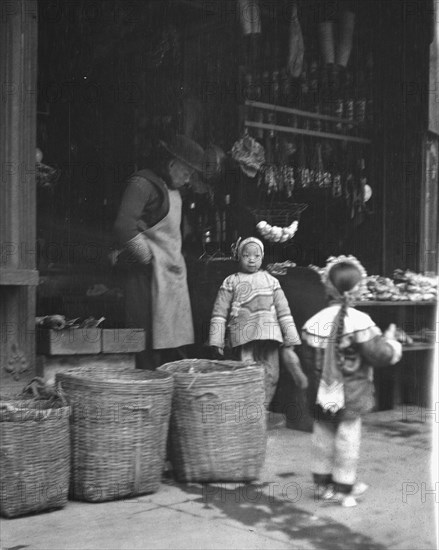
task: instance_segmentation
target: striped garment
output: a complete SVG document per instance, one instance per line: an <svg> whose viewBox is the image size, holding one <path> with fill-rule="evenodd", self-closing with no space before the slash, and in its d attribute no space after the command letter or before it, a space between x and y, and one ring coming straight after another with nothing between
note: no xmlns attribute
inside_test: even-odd
<svg viewBox="0 0 439 550"><path fill-rule="evenodd" d="M252 274L239 272L228 276L221 285L214 306L211 319L209 339L209 345L223 348L227 339L230 346L235 347L257 340L271 340L290 345L300 345L300 340L286 297L277 279L264 270Z"/></svg>

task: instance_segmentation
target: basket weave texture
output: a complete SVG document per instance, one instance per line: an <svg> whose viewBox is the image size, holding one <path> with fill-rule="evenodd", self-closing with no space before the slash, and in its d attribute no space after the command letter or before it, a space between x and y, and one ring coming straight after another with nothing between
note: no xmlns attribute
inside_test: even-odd
<svg viewBox="0 0 439 550"><path fill-rule="evenodd" d="M173 373L175 384L170 432L170 457L176 478L181 481L209 482L214 481L249 481L257 478L265 459L266 443L266 433L264 369L260 364L247 364L235 361L216 361L189 359L161 365L158 370Z"/></svg>
<svg viewBox="0 0 439 550"><path fill-rule="evenodd" d="M44 401L12 400L2 400L0 418L0 469L1 473L0 508L1 515L10 518L26 514L61 508L66 505L68 497L70 469L70 427L69 423L70 407L62 406L55 408L53 404Z"/></svg>
<svg viewBox="0 0 439 550"><path fill-rule="evenodd" d="M303 211L307 209L308 205L307 204L286 203L279 203L273 204L268 208L254 208L249 210L255 218L256 222L265 221L274 226L279 226L281 227L290 225L295 220L300 220L300 216Z"/></svg>
<svg viewBox="0 0 439 550"><path fill-rule="evenodd" d="M56 378L72 407L71 435L72 439L72 464L70 494L72 499L99 502L154 492L159 489L164 463L173 391L173 380L170 374L108 366L98 368L78 368L56 374Z"/></svg>

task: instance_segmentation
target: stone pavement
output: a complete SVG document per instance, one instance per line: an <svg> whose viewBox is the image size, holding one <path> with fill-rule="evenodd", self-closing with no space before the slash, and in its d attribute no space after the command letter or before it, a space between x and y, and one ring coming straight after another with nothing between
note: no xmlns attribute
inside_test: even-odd
<svg viewBox="0 0 439 550"><path fill-rule="evenodd" d="M287 429L279 415L271 415L266 462L258 482L246 485L234 483L200 484L180 484L166 478L157 494L98 504L69 501L65 509L14 519L2 519L0 524L1 550L71 550L202 549L221 549L360 550L436 550L436 520L438 495L430 492L437 482L437 465L432 476L432 428L438 425L415 407L397 410L371 413L365 418L359 478L369 484L370 488L356 508L344 508L335 504L324 504L316 498L310 479L311 438L309 433Z"/></svg>

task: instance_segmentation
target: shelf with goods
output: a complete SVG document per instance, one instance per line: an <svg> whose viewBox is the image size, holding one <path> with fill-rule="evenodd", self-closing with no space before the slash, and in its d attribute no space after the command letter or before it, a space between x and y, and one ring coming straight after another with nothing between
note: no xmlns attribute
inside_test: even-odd
<svg viewBox="0 0 439 550"><path fill-rule="evenodd" d="M357 307L390 307L395 306L399 307L404 306L404 307L409 306L437 306L437 300L397 300L393 301L389 300L364 300L357 303Z"/></svg>
<svg viewBox="0 0 439 550"><path fill-rule="evenodd" d="M369 188L368 183L372 178L370 162L372 138L360 130L360 124L352 120L274 104L246 100L243 105L242 123L243 133L256 141L263 147L264 157L264 173L274 172L278 179L284 179L287 173L287 182L279 182L286 196L293 197L299 193L326 190L330 190L333 198L344 197L358 203L365 203L368 199ZM258 117L256 113L262 113L263 117ZM339 132L335 126L341 127Z"/></svg>
<svg viewBox="0 0 439 550"><path fill-rule="evenodd" d="M426 342L424 343L419 342L410 345L406 344L403 344L403 352L410 352L425 351L432 350L435 348L435 344Z"/></svg>
<svg viewBox="0 0 439 550"><path fill-rule="evenodd" d="M283 26L280 19L265 21L262 16L261 34L248 35L253 43L252 55L245 56L239 70L240 88L239 126L243 136L256 141L264 150L264 163L245 198L255 214L255 222L270 222L262 213L268 210L271 218L276 218L285 206L308 205L300 219L291 213L288 221L299 221L301 228L297 238L302 249L315 250L318 255L332 253L331 243L336 243L340 250L349 246L348 227L359 225L371 214L375 213L377 204L375 200L368 203L376 177L373 151L377 103L373 57L375 47L369 31L367 14L359 13L354 26L353 14L343 13L343 21L336 23L333 36L325 36L323 29L333 25L329 22L320 24L303 5L295 16L293 7L289 25ZM297 42L299 34L303 34L303 45ZM288 256L280 250L277 258ZM294 240L286 240L285 245L292 244ZM280 241L273 240L274 247Z"/></svg>
<svg viewBox="0 0 439 550"><path fill-rule="evenodd" d="M299 109L293 108L289 108L279 105L266 103L255 101L245 100L245 118L242 124L247 128L251 128L268 131L295 134L317 138L336 140L370 145L373 141L369 138L345 133L340 133L309 129L311 121L322 123L326 123L326 126L345 126L359 128L360 124L356 121ZM296 121L294 126L274 123L274 118L270 117L270 123L250 120L247 118L252 110L256 110L267 111L274 115L292 115ZM298 126L297 118L305 119L302 126Z"/></svg>
<svg viewBox="0 0 439 550"><path fill-rule="evenodd" d="M404 403L412 403L424 407L430 400L433 363L432 359L434 350L439 338L435 321L435 315L437 304L437 300L365 300L357 303L356 307L366 313L370 313L374 321L383 331L388 327L390 323L394 323L400 331L399 338L403 346L403 355L401 361L392 367L374 369L374 376L378 407L379 410L391 409Z"/></svg>
<svg viewBox="0 0 439 550"><path fill-rule="evenodd" d="M438 335L434 328L427 328L434 326L433 318L435 309L438 306L436 301L393 301L383 302L376 301L368 303L366 302L361 302L357 304L358 309L369 308L380 308L381 310L389 308L394 312L394 305L400 308L396 315L396 320L394 314L389 313L379 316L381 319L385 318L390 321L392 317L397 322L397 326L403 330L400 340L403 345L403 351L418 351L433 350L438 339ZM408 313L404 310L408 307ZM421 309L416 310L417 306ZM430 306L431 308L422 306Z"/></svg>
<svg viewBox="0 0 439 550"><path fill-rule="evenodd" d="M310 105L299 100L282 102L280 98L274 97L277 102L263 101L263 94L249 94L244 91L244 100L241 106L240 117L244 138L248 137L263 148L264 162L257 179L257 192L245 198L252 204L250 209L255 215L255 225L262 221L277 226L270 218L278 218L280 212L290 209L289 219L280 228L285 229L294 221L300 222L300 214L310 205L311 210L304 215L310 217L308 224L314 225L319 219L321 223L332 223L330 217L349 220L373 213L374 209L373 202L368 204L372 191L370 183L374 178L374 168L371 163L373 142L371 116L367 121L363 101L357 111L351 108L336 112L337 102L332 98L312 111ZM270 241L275 243L284 238L287 245L292 243L287 237L287 232L283 231L280 237L276 234ZM323 228L323 233L329 241L328 231ZM340 240L337 234L332 240ZM332 214L328 214L330 207Z"/></svg>

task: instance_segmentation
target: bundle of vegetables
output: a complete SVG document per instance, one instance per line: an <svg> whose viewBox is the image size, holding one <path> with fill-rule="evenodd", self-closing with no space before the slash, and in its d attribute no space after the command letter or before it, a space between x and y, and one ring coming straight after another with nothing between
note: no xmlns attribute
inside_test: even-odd
<svg viewBox="0 0 439 550"><path fill-rule="evenodd" d="M397 287L406 295L406 299L413 301L425 301L437 299L438 277L432 276L428 276L408 270L396 269L393 275Z"/></svg>
<svg viewBox="0 0 439 550"><path fill-rule="evenodd" d="M36 326L44 328L52 329L57 330L61 330L69 328L85 328L98 327L105 319L105 317L101 317L101 318L97 320L93 317L89 317L85 319L77 318L68 320L64 315L54 314L56 315L49 315L35 318Z"/></svg>
<svg viewBox="0 0 439 550"><path fill-rule="evenodd" d="M285 260L287 261L276 263L271 263L267 265L267 271L271 274L275 276L278 275L286 275L287 273L287 269L289 268L296 267L296 263L292 262L293 261Z"/></svg>
<svg viewBox="0 0 439 550"><path fill-rule="evenodd" d="M400 289L395 285L392 279L386 277L375 275L367 277L366 284L362 293L361 298L363 300L396 301L406 299L401 293Z"/></svg>
<svg viewBox="0 0 439 550"><path fill-rule="evenodd" d="M437 277L430 277L407 270L395 269L393 279L386 277L376 275L368 276L365 287L361 295L361 300L394 301L408 300L413 301L427 301L436 299L438 282Z"/></svg>

